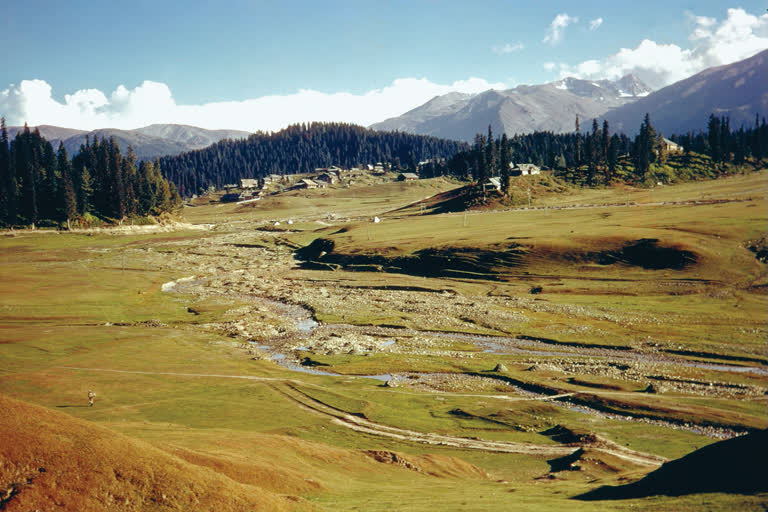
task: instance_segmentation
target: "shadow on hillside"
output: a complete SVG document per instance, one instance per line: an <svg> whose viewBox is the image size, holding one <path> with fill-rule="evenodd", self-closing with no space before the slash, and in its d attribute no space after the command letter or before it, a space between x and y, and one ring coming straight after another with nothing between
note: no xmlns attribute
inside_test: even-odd
<svg viewBox="0 0 768 512"><path fill-rule="evenodd" d="M637 482L619 486L604 486L572 498L585 501L634 499L657 495L676 496L699 493L713 493L754 494L768 491L768 480L765 476L765 457L768 452L768 430L761 430L747 435L715 443L695 451L679 459L667 463Z"/></svg>

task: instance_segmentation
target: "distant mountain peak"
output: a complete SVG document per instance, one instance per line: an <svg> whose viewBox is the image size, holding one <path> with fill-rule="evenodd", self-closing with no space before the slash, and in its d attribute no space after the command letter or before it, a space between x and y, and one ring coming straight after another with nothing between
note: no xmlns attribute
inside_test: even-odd
<svg viewBox="0 0 768 512"><path fill-rule="evenodd" d="M587 97L599 98L603 101L609 100L614 101L618 98L637 98L645 96L650 93L652 89L632 74L628 74L616 80L600 79L585 79L573 77L568 77L552 83L555 88L568 91L580 96ZM626 99L618 101L628 101Z"/></svg>
<svg viewBox="0 0 768 512"><path fill-rule="evenodd" d="M678 134L705 129L708 117L712 114L729 117L731 128L752 124L757 113L763 114L768 108L768 89L765 85L765 78L768 73L768 49L751 57L726 65L706 69L690 77L648 94L638 93L639 99L610 111L604 116L615 129L633 133L639 127L644 115L648 113L654 127L666 135Z"/></svg>
<svg viewBox="0 0 768 512"><path fill-rule="evenodd" d="M30 130L39 129L41 135L47 139L56 148L62 142L70 155L78 152L86 137L93 139L114 137L122 149L132 146L138 159L152 159L160 156L173 155L188 151L199 149L209 146L223 139L232 138L246 138L249 134L243 131L235 130L209 130L193 126L177 124L154 124L148 126L131 130L124 130L112 128L102 128L90 131L43 125L36 127L30 127ZM24 127L8 127L10 138Z"/></svg>
<svg viewBox="0 0 768 512"><path fill-rule="evenodd" d="M571 77L547 84L533 85L523 85L507 90L488 90L474 95L451 93L436 97L424 104L402 115L374 124L372 128L380 130L396 130L453 139L471 141L476 133L485 131L489 123L497 134L504 132L509 135L537 131L563 132L572 130L574 115L587 119L599 117L611 108L634 101L651 90L635 77L629 75L615 81L582 79Z"/></svg>

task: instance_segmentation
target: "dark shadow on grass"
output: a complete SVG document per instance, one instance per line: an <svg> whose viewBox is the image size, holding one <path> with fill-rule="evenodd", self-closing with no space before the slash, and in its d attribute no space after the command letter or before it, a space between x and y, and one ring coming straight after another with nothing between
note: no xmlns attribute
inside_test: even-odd
<svg viewBox="0 0 768 512"><path fill-rule="evenodd" d="M85 407L91 407L88 405L58 405L55 407L60 408L68 408Z"/></svg>
<svg viewBox="0 0 768 512"><path fill-rule="evenodd" d="M768 480L765 476L765 463L768 452L768 430L762 430L746 435L715 443L695 451L679 459L667 463L637 482L619 486L604 486L572 498L585 501L633 499L658 495L677 496L699 493L711 493L715 492L739 494L750 494L768 492Z"/></svg>

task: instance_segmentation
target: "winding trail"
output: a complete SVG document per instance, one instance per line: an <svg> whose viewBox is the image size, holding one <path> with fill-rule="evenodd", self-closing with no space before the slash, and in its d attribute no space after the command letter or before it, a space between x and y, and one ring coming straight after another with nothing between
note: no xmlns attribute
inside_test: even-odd
<svg viewBox="0 0 768 512"><path fill-rule="evenodd" d="M359 416L353 415L312 398L291 385L287 385L273 388L305 409L331 418L333 423L362 433L422 444L453 447L463 449L553 457L564 457L572 454L581 448L585 448L617 457L639 465L656 467L664 463L667 459L658 456L629 449L596 435L594 441L555 445L539 445L500 441L490 441L431 433L425 433L379 424Z"/></svg>
<svg viewBox="0 0 768 512"><path fill-rule="evenodd" d="M491 441L431 433L425 433L376 423L362 417L353 415L324 403L300 391L294 386L308 384L294 379L242 375L204 374L177 372L165 372L62 366L58 368L70 370L104 372L141 375L157 375L202 378L221 378L242 379L269 383L271 388L295 403L304 410L327 417L335 424L361 433L421 444L491 452L510 453L548 457L564 457L572 454L582 447L614 456L639 465L656 467L668 460L661 457L632 450L597 436L595 441L555 445L539 445L500 441ZM491 398L510 398L500 396L476 395ZM520 400L536 400L539 398L520 398ZM551 399L556 397L545 397Z"/></svg>

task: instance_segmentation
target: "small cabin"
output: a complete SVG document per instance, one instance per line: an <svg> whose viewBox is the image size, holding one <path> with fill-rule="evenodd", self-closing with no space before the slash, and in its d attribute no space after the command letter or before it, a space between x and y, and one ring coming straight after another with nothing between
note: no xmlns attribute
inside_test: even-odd
<svg viewBox="0 0 768 512"><path fill-rule="evenodd" d="M510 164L510 176L518 176L533 175L537 175L541 173L541 169L534 164L527 163L525 164Z"/></svg>
<svg viewBox="0 0 768 512"><path fill-rule="evenodd" d="M482 186L484 192L490 191L492 190L501 191L501 179L498 177L492 177L487 180Z"/></svg>
<svg viewBox="0 0 768 512"><path fill-rule="evenodd" d="M314 181L321 182L323 182L327 184L334 184L338 181L336 180L338 179L336 175L331 173L332 172L326 172L314 178Z"/></svg>
<svg viewBox="0 0 768 512"><path fill-rule="evenodd" d="M311 189L318 188L318 184L314 181L310 179L304 178L306 179L302 179L297 182L294 188L301 189Z"/></svg>
<svg viewBox="0 0 768 512"><path fill-rule="evenodd" d="M400 175L399 173L397 180L400 181L414 181L419 179L418 175L414 173L401 173Z"/></svg>
<svg viewBox="0 0 768 512"><path fill-rule="evenodd" d="M257 188L258 184L258 180L256 179L240 179L240 188L243 189L250 189Z"/></svg>
<svg viewBox="0 0 768 512"><path fill-rule="evenodd" d="M683 147L671 140L666 138L662 139L663 150L669 153L675 153L683 151Z"/></svg>

